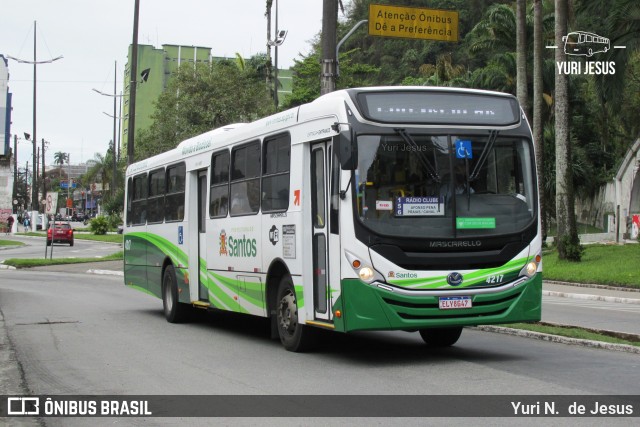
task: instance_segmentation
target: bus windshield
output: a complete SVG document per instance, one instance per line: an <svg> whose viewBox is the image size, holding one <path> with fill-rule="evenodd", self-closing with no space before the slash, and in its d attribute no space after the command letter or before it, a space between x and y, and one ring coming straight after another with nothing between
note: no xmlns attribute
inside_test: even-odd
<svg viewBox="0 0 640 427"><path fill-rule="evenodd" d="M496 130L485 136L412 134L397 129L395 134L358 135L358 167L356 173L357 218L368 228L380 235L419 238L462 238L490 236L519 232L532 223L536 211L536 196L531 141L514 137L502 137Z"/></svg>

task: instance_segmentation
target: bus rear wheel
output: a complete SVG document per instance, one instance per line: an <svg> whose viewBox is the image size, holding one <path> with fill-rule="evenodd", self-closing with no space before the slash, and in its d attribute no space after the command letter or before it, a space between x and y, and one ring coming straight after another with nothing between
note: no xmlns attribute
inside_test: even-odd
<svg viewBox="0 0 640 427"><path fill-rule="evenodd" d="M314 331L298 322L298 309L297 300L294 287L290 276L286 275L280 281L277 294L276 319L280 340L286 350L294 352L303 352L307 350L311 347L313 339L312 335Z"/></svg>
<svg viewBox="0 0 640 427"><path fill-rule="evenodd" d="M164 314L167 321L171 323L180 323L188 320L188 311L189 307L185 304L179 302L177 283L175 271L173 265L167 266L163 275L162 288L162 294Z"/></svg>
<svg viewBox="0 0 640 427"><path fill-rule="evenodd" d="M450 328L441 328L423 329L419 331L422 338L429 347L448 347L454 345L458 340L461 335L462 327L452 327Z"/></svg>

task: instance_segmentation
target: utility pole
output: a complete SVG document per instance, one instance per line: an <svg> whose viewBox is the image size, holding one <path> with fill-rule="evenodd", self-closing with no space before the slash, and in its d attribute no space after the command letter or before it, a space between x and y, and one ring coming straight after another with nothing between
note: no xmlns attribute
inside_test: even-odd
<svg viewBox="0 0 640 427"><path fill-rule="evenodd" d="M323 0L323 13L322 30L321 45L322 49L321 76L321 95L329 93L335 90L336 59L337 27L338 0Z"/></svg>
<svg viewBox="0 0 640 427"><path fill-rule="evenodd" d="M37 68L36 45L36 21L34 21L33 66L33 133L32 137L33 149L33 153L32 196L32 211L36 211L36 216L38 210L37 183L36 166L37 168L36 153L37 142L36 133L36 93L36 80L37 82L36 73ZM36 231L36 219L34 215L33 222L33 231Z"/></svg>
<svg viewBox="0 0 640 427"><path fill-rule="evenodd" d="M62 58L61 56L45 61L37 61L36 36L36 32L37 22L34 21L33 59L33 61L29 61L17 58L7 55L7 57L21 63L33 64L33 132L31 141L33 146L33 155L32 194L31 207L33 212L35 212L33 220L33 231L36 231L36 219L35 217L38 213L38 207L39 203L38 198L37 173L36 169L37 165L36 157L37 145L36 125L37 121L36 117L37 111L37 65L49 63L53 62Z"/></svg>
<svg viewBox="0 0 640 427"><path fill-rule="evenodd" d="M278 73L278 45L275 45L275 50L274 74L275 85L274 90L274 98L275 108L277 112L279 105L278 90L279 86ZM275 14L275 30L276 36L279 32L278 27L278 0L275 0L276 11Z"/></svg>
<svg viewBox="0 0 640 427"><path fill-rule="evenodd" d="M139 10L139 0L135 0L134 13L134 20L130 72L130 84L129 107L128 136L127 134L127 165L131 165L134 161L134 144L135 122L135 105L136 97L137 75L138 49L138 32Z"/></svg>
<svg viewBox="0 0 640 427"><path fill-rule="evenodd" d="M14 181L13 194L12 201L13 201L17 200L18 186L18 166L17 145L17 141L18 137L14 133L14 154L13 152L14 158ZM17 205L13 204L14 210L13 214L14 213L18 213L16 212L16 206Z"/></svg>
<svg viewBox="0 0 640 427"><path fill-rule="evenodd" d="M70 153L67 153L68 169L67 186L68 190L67 194L66 209L67 216L71 216L71 212L69 208L70 193L70 190L72 185L71 172L70 157Z"/></svg>
<svg viewBox="0 0 640 427"><path fill-rule="evenodd" d="M115 195L116 189L117 162L116 134L116 123L117 94L116 89L117 91L117 61L114 61L114 82L113 105L113 141L112 139L113 170L112 185L111 196Z"/></svg>
<svg viewBox="0 0 640 427"><path fill-rule="evenodd" d="M46 203L47 197L46 183L45 160L45 140L46 139L42 138L41 146L42 146L42 185L43 199ZM43 206L43 212L45 219L46 217L46 204ZM43 222L43 227L44 229L45 225Z"/></svg>

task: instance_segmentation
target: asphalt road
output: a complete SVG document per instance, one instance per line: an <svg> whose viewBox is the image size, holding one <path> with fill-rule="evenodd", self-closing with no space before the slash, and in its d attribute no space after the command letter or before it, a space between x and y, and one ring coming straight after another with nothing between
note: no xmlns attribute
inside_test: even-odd
<svg viewBox="0 0 640 427"><path fill-rule="evenodd" d="M543 296L543 309L542 320L546 322L580 326L586 328L622 332L640 335L640 304L621 303L552 296ZM628 299L640 299L640 293L633 293L629 292Z"/></svg>
<svg viewBox="0 0 640 427"><path fill-rule="evenodd" d="M512 394L614 394L637 393L637 377L628 375L640 367L638 355L550 343L467 329L455 348L435 351L426 348L417 334L398 332L363 333L350 335L328 334L319 352L303 355L286 352L278 342L269 339L268 324L262 319L227 314L205 315L197 322L184 325L167 324L162 315L161 301L123 286L121 278L68 274L60 281L47 272L1 271L0 302L8 332L24 371L27 383L32 393L145 394L288 394L295 393L386 394Z"/></svg>

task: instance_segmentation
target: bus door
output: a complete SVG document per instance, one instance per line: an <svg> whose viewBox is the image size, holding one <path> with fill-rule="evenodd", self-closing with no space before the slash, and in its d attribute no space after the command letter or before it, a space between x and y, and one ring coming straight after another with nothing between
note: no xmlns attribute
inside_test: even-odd
<svg viewBox="0 0 640 427"><path fill-rule="evenodd" d="M198 299L201 301L209 301L208 294L208 289L203 280L206 280L207 265L206 264L207 255L206 246L206 230L207 206L207 195L208 191L207 170L198 171L197 188L197 193L198 219L197 223L198 227L198 274L199 282Z"/></svg>
<svg viewBox="0 0 640 427"><path fill-rule="evenodd" d="M330 190L328 177L331 171L332 149L331 142L327 141L311 145L311 206L313 273L314 314L316 319L330 321L332 320L332 301L339 296L339 257L339 249L335 246L339 241L338 235L329 233L331 229L329 209ZM332 289L331 284L336 288Z"/></svg>

